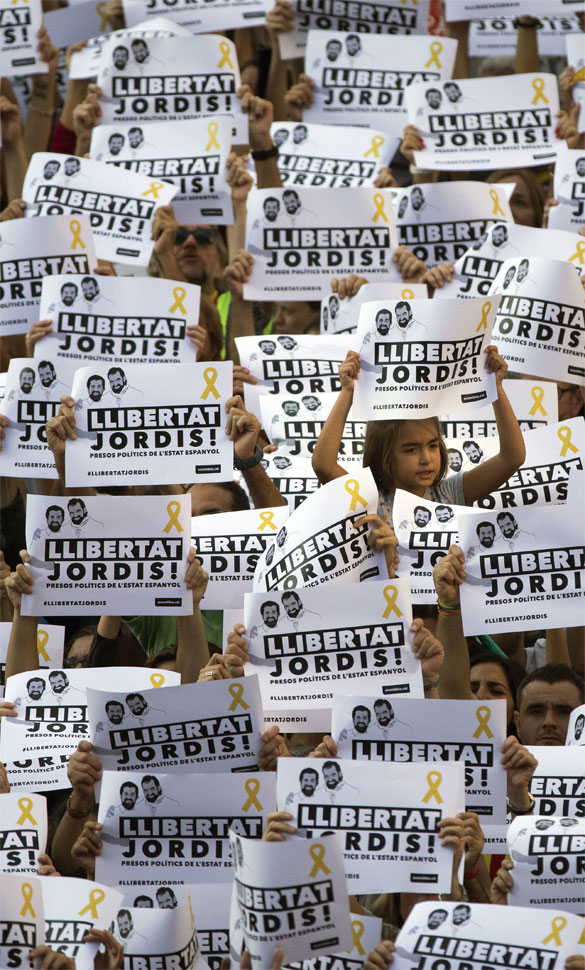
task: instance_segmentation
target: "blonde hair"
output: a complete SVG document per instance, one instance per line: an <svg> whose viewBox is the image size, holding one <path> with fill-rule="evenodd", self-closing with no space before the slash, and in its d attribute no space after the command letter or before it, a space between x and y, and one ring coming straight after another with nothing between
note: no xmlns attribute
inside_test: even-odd
<svg viewBox="0 0 585 970"><path fill-rule="evenodd" d="M370 468L379 491L387 493L395 490L395 465L396 461L395 454L400 433L405 425L416 419L400 420L370 421L367 425L363 456L363 466ZM435 417L420 420L433 424L436 429L439 440L440 460L439 471L431 487L437 486L444 479L448 466L448 458L447 449L443 438L439 419Z"/></svg>

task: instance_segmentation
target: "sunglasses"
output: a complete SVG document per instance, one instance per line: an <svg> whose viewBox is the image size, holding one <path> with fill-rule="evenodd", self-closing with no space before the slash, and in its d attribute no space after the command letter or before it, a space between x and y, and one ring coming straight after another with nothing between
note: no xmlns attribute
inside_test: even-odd
<svg viewBox="0 0 585 970"><path fill-rule="evenodd" d="M180 226L176 232L174 244L176 246L183 245L191 235L198 245L206 247L212 245L217 237L217 232L211 229L201 228L190 229L184 226Z"/></svg>

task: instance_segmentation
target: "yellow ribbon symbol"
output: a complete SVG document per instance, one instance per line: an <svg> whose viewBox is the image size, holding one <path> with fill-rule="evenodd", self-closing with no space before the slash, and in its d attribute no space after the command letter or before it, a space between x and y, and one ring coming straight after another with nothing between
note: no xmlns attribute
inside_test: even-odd
<svg viewBox="0 0 585 970"><path fill-rule="evenodd" d="M234 67L231 61L230 56L230 46L227 41L223 41L219 43L219 48L223 56L218 64L218 68L222 68L226 63L232 71Z"/></svg>
<svg viewBox="0 0 585 970"><path fill-rule="evenodd" d="M560 453L560 457L564 457L569 449L575 454L579 452L578 448L572 444L571 437L571 429L567 426L563 426L558 429L557 434L563 445Z"/></svg>
<svg viewBox="0 0 585 970"><path fill-rule="evenodd" d="M359 489L359 484L357 480L353 479L349 479L345 484L345 489L352 498L350 505L350 511L355 511L358 502L363 506L367 507L367 501L360 496Z"/></svg>
<svg viewBox="0 0 585 970"><path fill-rule="evenodd" d="M213 121L208 124L207 128L210 139L208 143L205 148L205 151L209 151L213 148L220 150L220 146L217 141L216 137L218 130L218 123Z"/></svg>
<svg viewBox="0 0 585 970"><path fill-rule="evenodd" d="M555 945L560 947L563 944L559 933L563 930L567 923L567 919L562 916L558 916L553 918L551 925L551 933L542 940L543 945L553 941Z"/></svg>
<svg viewBox="0 0 585 970"><path fill-rule="evenodd" d="M361 921L357 920L353 920L351 924L352 930L352 948L357 949L358 954L365 955L366 951L361 943L361 939L364 933L365 927Z"/></svg>
<svg viewBox="0 0 585 970"><path fill-rule="evenodd" d="M536 78L532 80L532 85L535 93L535 97L533 98L531 103L534 107L541 99L545 104L549 104L549 99L545 96L544 91L545 84L544 79L540 78Z"/></svg>
<svg viewBox="0 0 585 970"><path fill-rule="evenodd" d="M488 320L488 315L491 310L491 303L492 302L488 301L482 305L482 317L480 322L476 328L476 333L481 329L487 330Z"/></svg>
<svg viewBox="0 0 585 970"><path fill-rule="evenodd" d="M249 709L249 705L243 700L243 685L239 683L229 685L229 692L232 696L233 700L229 707L229 711L235 711L239 705L245 710Z"/></svg>
<svg viewBox="0 0 585 970"><path fill-rule="evenodd" d="M173 290L173 294L175 301L169 310L168 313L180 312L186 316L187 312L182 301L183 301L186 295L186 290L182 287L175 287Z"/></svg>
<svg viewBox="0 0 585 970"><path fill-rule="evenodd" d="M437 41L430 44L430 50L431 56L424 66L427 68L433 66L433 65L442 70L442 66L437 56L441 53L443 47L442 42Z"/></svg>
<svg viewBox="0 0 585 970"><path fill-rule="evenodd" d="M158 199L158 194L160 189L164 188L164 183L159 181L154 181L150 183L150 188L141 194L144 197L152 194L153 198Z"/></svg>
<svg viewBox="0 0 585 970"><path fill-rule="evenodd" d="M412 290L407 288L401 291L401 297L403 300L407 300L414 299L414 294Z"/></svg>
<svg viewBox="0 0 585 970"><path fill-rule="evenodd" d="M163 686L165 681L165 678L163 674L154 672L150 677L150 681L154 689L155 688L159 688Z"/></svg>
<svg viewBox="0 0 585 970"><path fill-rule="evenodd" d="M436 800L439 805L444 801L439 792L439 786L442 780L442 776L440 772L436 771L430 771L426 776L429 786L429 790L422 800L426 805L433 796Z"/></svg>
<svg viewBox="0 0 585 970"><path fill-rule="evenodd" d="M539 411L545 418L548 414L541 404L544 397L544 391L542 387L538 386L534 386L531 390L531 395L534 403L532 408L530 410L529 415L533 416Z"/></svg>
<svg viewBox="0 0 585 970"><path fill-rule="evenodd" d="M74 250L79 245L81 249L85 250L86 246L81 237L81 223L77 220L70 220L70 228L73 234L73 237L70 248Z"/></svg>
<svg viewBox="0 0 585 970"><path fill-rule="evenodd" d="M29 911L33 918L36 918L36 914L32 905L33 889L32 885L29 883L23 883L21 887L22 896L24 901L24 904L20 912L20 916L24 917Z"/></svg>
<svg viewBox="0 0 585 970"><path fill-rule="evenodd" d="M484 732L489 739L494 737L493 733L489 727L489 723L491 716L491 710L486 706L481 705L476 710L476 718L478 722L478 726L473 734L473 737L478 739Z"/></svg>
<svg viewBox="0 0 585 970"><path fill-rule="evenodd" d="M382 218L384 222L388 223L388 219L384 210L384 196L378 193L376 193L373 198L374 203L376 207L375 213L371 221L376 222L378 218Z"/></svg>
<svg viewBox="0 0 585 970"><path fill-rule="evenodd" d="M330 874L331 871L323 861L325 854L325 846L318 843L311 846L309 850L309 854L315 863L311 869L309 875L310 878L314 878L320 870L326 875Z"/></svg>
<svg viewBox="0 0 585 970"><path fill-rule="evenodd" d="M494 203L494 207L491 214L495 215L500 214L505 219L505 215L499 203L499 199L497 191L495 189L491 189L489 192L491 198Z"/></svg>
<svg viewBox="0 0 585 970"><path fill-rule="evenodd" d="M191 929L193 929L195 925L195 920L193 912L192 905L191 897L189 894L188 899L190 914L191 925Z"/></svg>
<svg viewBox="0 0 585 970"><path fill-rule="evenodd" d="M383 618L386 619L389 617L391 612L395 613L397 617L402 617L402 612L396 604L398 592L396 586L389 585L384 587L383 592L387 605L383 613ZM391 591L391 595L389 595L389 591Z"/></svg>
<svg viewBox="0 0 585 970"><path fill-rule="evenodd" d="M260 517L261 523L258 528L258 531L261 531L267 527L269 527L273 530L277 531L277 526L274 524L272 511L265 511L260 513Z"/></svg>
<svg viewBox="0 0 585 970"><path fill-rule="evenodd" d="M216 401L221 396L214 385L217 378L217 370L212 367L204 369L203 375L206 385L205 389L201 396L202 400L206 400L211 393Z"/></svg>
<svg viewBox="0 0 585 970"><path fill-rule="evenodd" d="M23 825L28 820L32 825L37 826L38 824L31 813L33 803L32 799L26 797L18 799L18 805L22 812L16 823L18 825Z"/></svg>
<svg viewBox="0 0 585 970"><path fill-rule="evenodd" d="M183 528L178 519L178 515L181 507L179 502L172 501L167 504L167 512L169 515L169 520L163 531L168 534L173 526L175 527L179 533L183 531Z"/></svg>
<svg viewBox="0 0 585 970"><path fill-rule="evenodd" d="M378 150L384 142L385 140L384 136L377 135L372 138L371 147L365 152L364 157L371 155L376 159L380 157L379 151Z"/></svg>
<svg viewBox="0 0 585 970"><path fill-rule="evenodd" d="M50 659L48 654L45 649L45 646L49 639L49 635L47 631L41 629L37 629L37 648L38 656L43 658L46 662L50 663Z"/></svg>
<svg viewBox="0 0 585 970"><path fill-rule="evenodd" d="M580 265L585 265L585 241L581 240L577 244L575 253L570 257L568 261L573 261L578 260Z"/></svg>
<svg viewBox="0 0 585 970"><path fill-rule="evenodd" d="M253 807L260 811L264 810L257 797L257 795L260 789L260 781L254 778L250 778L244 783L245 790L249 797L248 798L242 807L242 811L248 812L252 806Z"/></svg>
<svg viewBox="0 0 585 970"><path fill-rule="evenodd" d="M96 5L96 11L100 18L100 22L99 31L100 33L105 31L108 24L108 19L106 11L105 13L106 2L101 2Z"/></svg>
<svg viewBox="0 0 585 970"><path fill-rule="evenodd" d="M100 889L95 889L90 892L88 905L79 912L80 917L88 911L93 919L98 919L99 915L97 907L106 897L106 893Z"/></svg>

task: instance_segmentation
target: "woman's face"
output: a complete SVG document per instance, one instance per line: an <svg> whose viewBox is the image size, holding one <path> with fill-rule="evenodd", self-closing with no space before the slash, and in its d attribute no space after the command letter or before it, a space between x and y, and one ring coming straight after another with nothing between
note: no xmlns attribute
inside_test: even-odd
<svg viewBox="0 0 585 970"><path fill-rule="evenodd" d="M506 699L507 723L512 723L515 706L515 701L506 673L497 663L484 662L476 664L471 667L470 686L472 694L479 700L489 700Z"/></svg>
<svg viewBox="0 0 585 970"><path fill-rule="evenodd" d="M514 188L509 203L515 223L521 225L540 228L537 222L537 215L532 202L528 187L521 176L512 176L510 175L498 180L498 183L509 184L513 184Z"/></svg>

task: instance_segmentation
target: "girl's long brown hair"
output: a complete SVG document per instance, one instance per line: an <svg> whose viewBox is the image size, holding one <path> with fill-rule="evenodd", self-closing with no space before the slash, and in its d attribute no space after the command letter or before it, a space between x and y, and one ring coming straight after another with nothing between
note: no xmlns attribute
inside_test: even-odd
<svg viewBox="0 0 585 970"><path fill-rule="evenodd" d="M363 456L363 466L370 468L379 491L390 492L395 489L395 452L400 432L405 424L410 423L410 420L401 420L370 421L367 425ZM435 417L422 420L434 426L439 439L440 459L440 469L431 487L436 486L444 479L448 466L448 460L447 449L442 434L439 419Z"/></svg>

